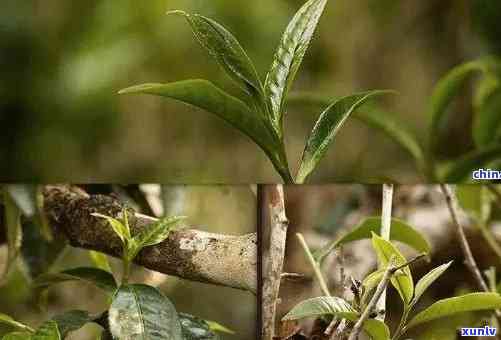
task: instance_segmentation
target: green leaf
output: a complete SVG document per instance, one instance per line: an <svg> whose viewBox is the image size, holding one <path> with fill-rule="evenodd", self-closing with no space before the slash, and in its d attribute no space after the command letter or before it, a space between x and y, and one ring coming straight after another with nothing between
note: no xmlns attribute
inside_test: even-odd
<svg viewBox="0 0 501 340"><path fill-rule="evenodd" d="M333 297L323 296L302 301L297 305L282 318L282 320L293 320L330 315L348 319L348 320L355 321L359 318L359 314L352 308L348 302L338 297ZM388 340L390 335L388 328L383 322L369 318L363 325L364 330L375 340Z"/></svg>
<svg viewBox="0 0 501 340"><path fill-rule="evenodd" d="M347 243L359 240L372 238L372 233L380 234L381 226L382 226L381 217L368 217L350 231L341 237L317 251L313 256L321 263L329 253L335 248ZM412 227L400 219L392 218L391 220L390 239L404 243L413 248L417 251L423 253L429 253L431 249L429 242L418 232Z"/></svg>
<svg viewBox="0 0 501 340"><path fill-rule="evenodd" d="M212 331L208 323L204 320L198 317L191 315L183 313L179 313L179 320L182 328L183 340L218 340L219 336Z"/></svg>
<svg viewBox="0 0 501 340"><path fill-rule="evenodd" d="M413 299L411 305L415 305L424 293L428 287L444 273L449 267L453 261L449 261L451 262L446 263L435 268L430 271L419 280L416 285Z"/></svg>
<svg viewBox="0 0 501 340"><path fill-rule="evenodd" d="M112 295L117 290L117 284L112 274L101 269L89 267L79 267L72 269L66 270L59 273L49 273L40 275L33 283L35 288L44 289L54 284L70 281L81 280L92 284Z"/></svg>
<svg viewBox="0 0 501 340"><path fill-rule="evenodd" d="M209 320L205 320L205 321L209 326L210 330L214 331L215 332L230 334L235 334L235 332L221 324L217 322Z"/></svg>
<svg viewBox="0 0 501 340"><path fill-rule="evenodd" d="M32 340L61 340L63 339L58 329L57 324L55 321L51 320L44 323L37 329L35 333L32 337Z"/></svg>
<svg viewBox="0 0 501 340"><path fill-rule="evenodd" d="M325 315L340 315L340 313L355 312L355 311L348 302L341 298L337 297L322 296L320 297L312 298L302 301L290 310L281 320L294 320L306 318L317 317Z"/></svg>
<svg viewBox="0 0 501 340"><path fill-rule="evenodd" d="M130 93L156 95L173 99L198 107L218 116L249 137L266 153L275 166L278 162L277 153L278 148L276 140L270 133L264 122L263 118L251 111L247 105L240 100L228 94L217 87L207 80L195 79L163 84L145 84L131 87L120 91L120 95Z"/></svg>
<svg viewBox="0 0 501 340"><path fill-rule="evenodd" d="M390 265L390 261L393 257L393 261L392 265L402 265L407 262L405 258L398 249L390 242L385 240L381 237L374 233L373 234L372 241L374 249L375 249L380 263L380 267L384 268ZM405 304L409 305L413 297L414 291L414 287L411 272L408 266L401 269L402 275L396 275L391 278L391 282L398 292Z"/></svg>
<svg viewBox="0 0 501 340"><path fill-rule="evenodd" d="M407 330L420 324L437 319L450 316L458 313L497 309L501 308L501 296L496 293L485 293L472 293L456 297L439 300L418 314L410 321L406 327Z"/></svg>
<svg viewBox="0 0 501 340"><path fill-rule="evenodd" d="M487 187L480 185L457 185L456 188L456 195L460 206L481 225L484 225L489 219L491 211L491 197Z"/></svg>
<svg viewBox="0 0 501 340"><path fill-rule="evenodd" d="M236 38L224 27L212 19L196 14L191 14L178 10L168 12L168 14L177 14L181 15L187 19L197 40L222 67L231 78L250 95L254 98L257 104L261 104L264 102L263 97L263 89L256 70L252 62Z"/></svg>
<svg viewBox="0 0 501 340"><path fill-rule="evenodd" d="M5 265L4 274L6 277L9 274L12 266L15 262L20 252L22 241L21 213L21 211L13 200L10 195L6 194L3 199L4 207L4 224L7 230L7 244L8 248L7 261Z"/></svg>
<svg viewBox="0 0 501 340"><path fill-rule="evenodd" d="M433 91L430 108L430 129L429 134L431 151L433 152L437 149L439 130L443 124L447 109L452 101L458 94L464 84L472 74L479 72L485 74L491 66L492 62L492 58L484 58L462 64L454 68L438 81Z"/></svg>
<svg viewBox="0 0 501 340"><path fill-rule="evenodd" d="M456 183L471 180L474 169L475 170L483 168L492 162L501 158L501 144L486 147L480 150L475 150L454 161L453 163L446 171L442 181L448 183Z"/></svg>
<svg viewBox="0 0 501 340"><path fill-rule="evenodd" d="M394 115L374 105L365 104L363 110L353 112L352 117L364 124L376 130L380 131L397 144L412 157L415 159L418 168L423 168L424 164L424 158L422 148L418 142L416 136L408 130L408 128ZM294 105L313 106L319 108L327 107L333 100L331 97L304 92L296 92L290 94L287 101L289 105Z"/></svg>
<svg viewBox="0 0 501 340"><path fill-rule="evenodd" d="M390 91L370 91L344 97L336 101L329 106L322 112L309 136L306 146L303 152L301 163L296 178L297 183L303 183L306 178L315 168L325 154L329 145L333 140L349 116L354 111L368 100L379 95L390 93Z"/></svg>
<svg viewBox="0 0 501 340"><path fill-rule="evenodd" d="M130 230L128 227L128 223L125 223L125 221L127 214L125 210L124 211L123 215L124 217L124 223L116 219L115 218L98 213L93 213L90 215L100 218L106 219L116 234L117 235L118 235L121 240L123 244L128 244L127 243L131 238Z"/></svg>
<svg viewBox="0 0 501 340"><path fill-rule="evenodd" d="M89 250L88 253L90 258L96 267L107 272L112 273L112 270L108 260L107 255L97 251Z"/></svg>
<svg viewBox="0 0 501 340"><path fill-rule="evenodd" d="M152 246L160 243L164 241L169 235L173 228L182 220L186 218L185 216L174 216L161 219L156 222L144 227L142 231L134 237L139 247L139 250L145 247Z"/></svg>
<svg viewBox="0 0 501 340"><path fill-rule="evenodd" d="M56 316L51 320L56 323L58 330L63 340L69 332L75 331L81 328L86 324L93 321L91 317L87 311L73 310L74 311L69 311Z"/></svg>
<svg viewBox="0 0 501 340"><path fill-rule="evenodd" d="M32 335L30 333L24 332L10 332L12 333L5 334L2 338L2 340L30 340L32 339Z"/></svg>
<svg viewBox="0 0 501 340"><path fill-rule="evenodd" d="M475 95L476 99L474 104L475 114L473 118L473 123L472 132L475 143L479 149L496 142L500 143L501 121L501 74L495 74L497 75L488 74L482 79L478 87Z"/></svg>
<svg viewBox="0 0 501 340"><path fill-rule="evenodd" d="M3 323L15 328L16 329L24 332L28 331L29 332L33 331L30 327L19 322L15 320L11 317L5 314L1 313L0 314L0 323Z"/></svg>
<svg viewBox="0 0 501 340"><path fill-rule="evenodd" d="M109 310L109 323L111 332L114 337L120 339L165 340L163 339L179 340L183 340L181 325L176 310L170 301L159 291L155 288L150 286L139 284L134 284L121 286L116 294Z"/></svg>
<svg viewBox="0 0 501 340"><path fill-rule="evenodd" d="M282 135L282 126L284 106L285 99L301 63L325 6L327 0L309 0L301 7L289 23L282 37L276 52L270 69L267 75L265 83L265 90L266 96L269 101L269 105L272 116L271 121L275 130L280 135Z"/></svg>
<svg viewBox="0 0 501 340"><path fill-rule="evenodd" d="M382 279L386 270L383 268L384 269L379 269L371 273L365 277L362 283L362 285L364 289L364 294L365 292L367 293L371 291L376 288L379 283Z"/></svg>

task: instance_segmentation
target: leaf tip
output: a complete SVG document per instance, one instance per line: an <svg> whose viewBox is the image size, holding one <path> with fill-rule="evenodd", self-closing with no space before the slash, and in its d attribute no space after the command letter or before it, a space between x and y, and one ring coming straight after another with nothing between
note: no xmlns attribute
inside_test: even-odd
<svg viewBox="0 0 501 340"><path fill-rule="evenodd" d="M186 12L182 10L170 10L166 12L166 15L178 15L186 17L190 15Z"/></svg>

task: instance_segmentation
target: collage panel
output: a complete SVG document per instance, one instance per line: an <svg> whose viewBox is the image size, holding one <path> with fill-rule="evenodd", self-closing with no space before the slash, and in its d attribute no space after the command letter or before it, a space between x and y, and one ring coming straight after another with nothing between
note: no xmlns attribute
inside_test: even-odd
<svg viewBox="0 0 501 340"><path fill-rule="evenodd" d="M229 340L233 339L256 340L257 289L256 266L257 259L256 234L256 197L252 186L173 186L153 184L127 185L104 184L94 185L42 185L6 184L1 186L0 215L0 339L69 339L80 340L113 339Z"/></svg>
<svg viewBox="0 0 501 340"><path fill-rule="evenodd" d="M262 268L262 339L301 340L407 339L422 340L437 339L450 340L461 339L465 336L497 336L501 300L499 296L501 253L501 187L493 185L394 185L335 184L331 185L280 186L270 185L263 189L264 213L261 224L264 229Z"/></svg>

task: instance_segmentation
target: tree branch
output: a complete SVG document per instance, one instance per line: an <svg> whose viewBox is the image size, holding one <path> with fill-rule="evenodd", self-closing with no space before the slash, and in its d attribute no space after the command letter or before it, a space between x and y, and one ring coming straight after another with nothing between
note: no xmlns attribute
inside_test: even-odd
<svg viewBox="0 0 501 340"><path fill-rule="evenodd" d="M134 262L149 269L190 280L242 289L255 293L257 285L256 271L257 249L255 233L239 236L222 235L191 229L183 229L171 232L168 238L158 245L145 248L139 253ZM118 237L104 220L91 216L91 213L100 213L117 218L121 216L122 205L116 198L104 195L89 195L78 187L64 185L46 186L43 191L44 199L44 209L55 236L66 238L72 246L100 251L112 256L121 257L121 244ZM138 214L132 209L128 208L129 221L133 235L155 220L150 217ZM0 217L0 230L3 227Z"/></svg>
<svg viewBox="0 0 501 340"><path fill-rule="evenodd" d="M276 305L279 297L279 292L285 252L288 221L285 212L284 194L282 185L267 186L270 227L270 242L268 255L265 264L265 273L263 276L263 286L262 309L263 322L262 339L267 340L273 339L275 328Z"/></svg>

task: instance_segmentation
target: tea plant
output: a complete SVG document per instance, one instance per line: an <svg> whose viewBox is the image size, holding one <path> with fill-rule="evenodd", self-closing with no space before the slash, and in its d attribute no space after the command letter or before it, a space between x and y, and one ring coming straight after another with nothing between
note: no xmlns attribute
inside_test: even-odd
<svg viewBox="0 0 501 340"><path fill-rule="evenodd" d="M298 11L289 23L282 37L264 83L260 79L252 62L241 45L231 33L216 21L198 14L192 14L177 10L168 13L182 16L188 21L197 40L220 65L230 78L240 86L245 93L245 97L237 98L221 90L208 80L194 79L164 84L145 84L134 86L121 90L121 94L139 93L162 96L180 101L208 111L220 117L249 137L263 150L285 183L303 183L316 167L325 154L328 147L348 117L363 104L372 98L390 91L371 91L354 94L329 102L320 115L308 138L302 157L300 166L294 179L290 171L284 141L284 120L287 96L312 37L327 0L308 0Z"/></svg>
<svg viewBox="0 0 501 340"><path fill-rule="evenodd" d="M399 145L414 159L417 169L428 181L453 183L471 180L472 171L484 167L499 168L501 157L501 61L494 57L485 57L465 63L452 69L438 81L429 100L429 111L426 116L428 128L425 134L426 139L422 144L415 134L409 131L396 116L373 105L365 108L363 112L354 112L354 118L383 133ZM474 150L453 160L439 161L438 156L440 144L444 142L444 131L448 125L448 119L452 119L450 113L453 102L467 83L476 74L480 74L475 91L472 105L474 114L473 119L472 130L468 133L474 141ZM305 92L291 94L289 100L291 105L326 106L333 98Z"/></svg>
<svg viewBox="0 0 501 340"><path fill-rule="evenodd" d="M361 330L374 340L400 339L410 330L419 325L459 313L486 310L494 311L501 308L501 296L496 292L494 283L493 291L474 292L436 301L420 312L414 314L414 308L428 288L448 269L452 261L441 265L431 270L418 281L414 282L410 268L411 264L425 256L429 256L430 246L426 239L412 227L400 219L391 218L390 238L408 245L422 254L408 261L392 242L384 239L380 236L382 222L380 217L369 217L349 232L313 254L301 234L297 235L322 290L323 296L304 300L291 309L282 319L284 323L305 318L315 318L323 320L327 326L325 333L328 338L338 325L344 319L349 321L347 330L350 335L348 340L355 340ZM335 249L350 242L368 238L372 240L372 245L378 258L379 268L365 277L362 282L353 279L351 288L354 298L350 301L340 296L332 296L320 268L326 256ZM377 302L390 283L397 291L403 306L399 324L393 332L379 315L385 311L376 310Z"/></svg>
<svg viewBox="0 0 501 340"><path fill-rule="evenodd" d="M3 336L1 340L28 339L37 340L41 339L54 340L65 339L69 333L79 329L88 323L95 323L103 327L102 339L130 339L141 338L145 339L200 340L219 340L217 332L232 332L223 326L185 313L178 313L170 300L155 287L144 284L128 284L131 263L142 249L159 244L164 241L184 217L178 216L163 218L144 227L133 236L129 224L129 211L124 208L121 213L121 220L97 213L91 214L96 218L105 219L121 241L123 270L121 280L119 284L112 272L105 256L96 252L91 253L97 267L78 267L54 273L50 272L39 275L33 282L33 288L41 295L49 287L62 282L77 281L91 283L106 293L109 308L96 316L84 310L72 310L56 316L45 322L36 329L21 323L4 314L0 314L0 323L6 324L16 330ZM5 186L3 192L3 202L9 254L8 259L9 269L18 254L22 237L20 226L21 210L18 206L26 208L30 200L27 193L34 192L30 186ZM15 201L20 202L19 206Z"/></svg>

